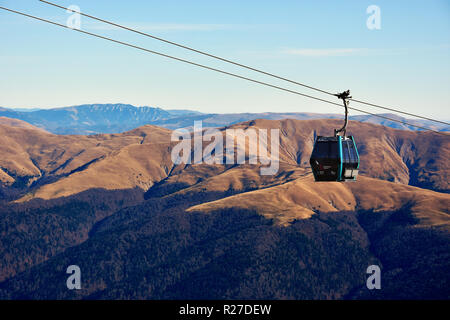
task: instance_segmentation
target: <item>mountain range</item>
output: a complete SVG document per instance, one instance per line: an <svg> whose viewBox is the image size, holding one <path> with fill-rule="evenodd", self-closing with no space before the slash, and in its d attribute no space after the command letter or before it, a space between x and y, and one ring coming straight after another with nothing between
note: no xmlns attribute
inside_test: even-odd
<svg viewBox="0 0 450 320"><path fill-rule="evenodd" d="M195 120L202 120L204 127L221 127L255 119L267 119L271 120L292 119L302 120L321 119L339 119L344 117L340 114L299 113L239 113L223 114L203 113L187 110L166 110L155 107L137 107L127 104L89 104L69 107L46 109L16 109L0 108L0 116L22 120L47 131L57 134L81 134L118 133L131 130L137 127L150 124L172 129L191 127ZM349 118L358 121L378 124L396 129L421 130L416 127L370 115L356 115ZM420 119L408 119L392 114L380 114L384 116L402 122L406 122L413 125L425 127L438 131L450 131L450 126Z"/></svg>
<svg viewBox="0 0 450 320"><path fill-rule="evenodd" d="M316 135L328 135L343 122L339 119L254 119L241 121L238 115L229 115L225 125L217 126L223 136L227 129L278 129L280 133L279 171L273 176L260 176L260 164L174 164L170 156L173 146L170 128L148 124L122 132L84 135L55 134L49 128L10 118L0 118L0 298L5 299L450 299L450 278L447 272L450 266L450 165L450 138L438 133L395 129L368 122L349 121L348 133L355 137L361 159L360 174L356 182L314 182L308 162ZM169 119L170 111L148 109L137 117L165 121L192 126L193 119L204 117L213 125L215 115L189 114ZM81 290L66 290L66 267L73 264L81 266L83 283ZM366 286L368 265L380 265L382 272L382 290L368 290ZM237 147L247 148L246 159L253 157L249 143ZM91 118L80 111L79 119ZM123 110L131 116L131 106Z"/></svg>

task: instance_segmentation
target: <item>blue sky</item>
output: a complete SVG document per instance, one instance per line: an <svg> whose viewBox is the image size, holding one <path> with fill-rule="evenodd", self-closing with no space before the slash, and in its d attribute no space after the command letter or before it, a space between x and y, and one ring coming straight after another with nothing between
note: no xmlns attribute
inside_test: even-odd
<svg viewBox="0 0 450 320"><path fill-rule="evenodd" d="M53 0L63 6L78 5L83 12L133 27L146 32L314 86L335 92L351 89L354 98L399 108L407 111L450 120L450 1L427 1L263 1L163 1ZM88 103L125 103L154 106L170 109L189 108L204 112L226 113L233 112L342 112L339 108L163 58L19 16L0 10L0 107L57 107ZM82 29L101 34L159 51L279 85L323 98L329 98L313 91L285 83L140 36L82 18ZM25 12L65 24L69 14L62 10L41 3L37 0L0 0L0 5ZM368 30L366 7L376 4L381 10L381 30ZM365 107L370 112L382 112L375 108Z"/></svg>

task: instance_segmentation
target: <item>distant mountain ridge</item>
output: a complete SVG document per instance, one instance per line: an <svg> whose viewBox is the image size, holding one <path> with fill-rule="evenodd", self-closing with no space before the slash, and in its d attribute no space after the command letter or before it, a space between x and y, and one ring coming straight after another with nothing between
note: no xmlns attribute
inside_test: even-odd
<svg viewBox="0 0 450 320"><path fill-rule="evenodd" d="M148 124L160 126L171 129L191 127L196 120L203 120L203 127L220 127L227 126L241 122L257 119L279 120L284 119L309 120L318 119L339 119L344 117L340 114L300 113L274 113L270 112L256 113L241 113L223 114L205 113L189 110L167 110L156 107L143 106L139 107L128 104L117 103L119 104L89 104L59 108L25 111L21 109L10 109L0 107L0 116L25 121L35 126L55 134L81 134L120 133ZM397 129L408 130L418 130L418 128L369 115L349 116L352 120L377 124ZM381 114L400 121L406 121L414 125L422 126L439 131L450 131L450 126L435 123L425 120L408 119L391 114Z"/></svg>
<svg viewBox="0 0 450 320"><path fill-rule="evenodd" d="M108 133L123 132L149 123L153 123L174 117L170 112L160 108L150 107L137 107L127 104L93 104L51 109L44 109L28 112L19 111L11 109L0 109L0 115L11 118L22 120L53 133L62 134L85 134Z"/></svg>

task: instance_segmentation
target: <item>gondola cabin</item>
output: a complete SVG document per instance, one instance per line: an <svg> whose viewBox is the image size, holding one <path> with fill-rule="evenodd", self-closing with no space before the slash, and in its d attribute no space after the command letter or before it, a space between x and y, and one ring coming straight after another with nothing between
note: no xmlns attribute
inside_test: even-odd
<svg viewBox="0 0 450 320"><path fill-rule="evenodd" d="M331 137L318 136L316 139L310 160L310 164L316 181L355 181L357 177L359 169L359 156L353 136L342 136L339 135Z"/></svg>

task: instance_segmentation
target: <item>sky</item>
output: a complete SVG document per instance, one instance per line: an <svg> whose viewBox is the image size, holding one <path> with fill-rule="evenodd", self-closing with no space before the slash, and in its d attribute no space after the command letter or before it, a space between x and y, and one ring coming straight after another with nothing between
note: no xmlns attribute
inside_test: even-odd
<svg viewBox="0 0 450 320"><path fill-rule="evenodd" d="M49 0L64 6L76 5L83 12L140 30L173 41L331 92L340 92L350 88L353 98L450 121L450 0L413 1L344 0L338 1L260 1L210 0L205 1L99 0ZM305 112L338 113L343 111L339 107L280 91L92 37L0 10L0 106L19 108L45 108L97 103L125 103L173 109L189 109L211 113L260 112ZM81 29L242 75L336 102L335 98L240 68L141 36L81 17ZM0 5L65 24L72 14L35 0L0 0ZM375 4L380 10L380 29L368 29L367 22L374 12L367 13L367 8ZM384 111L352 102L351 106L377 113Z"/></svg>

